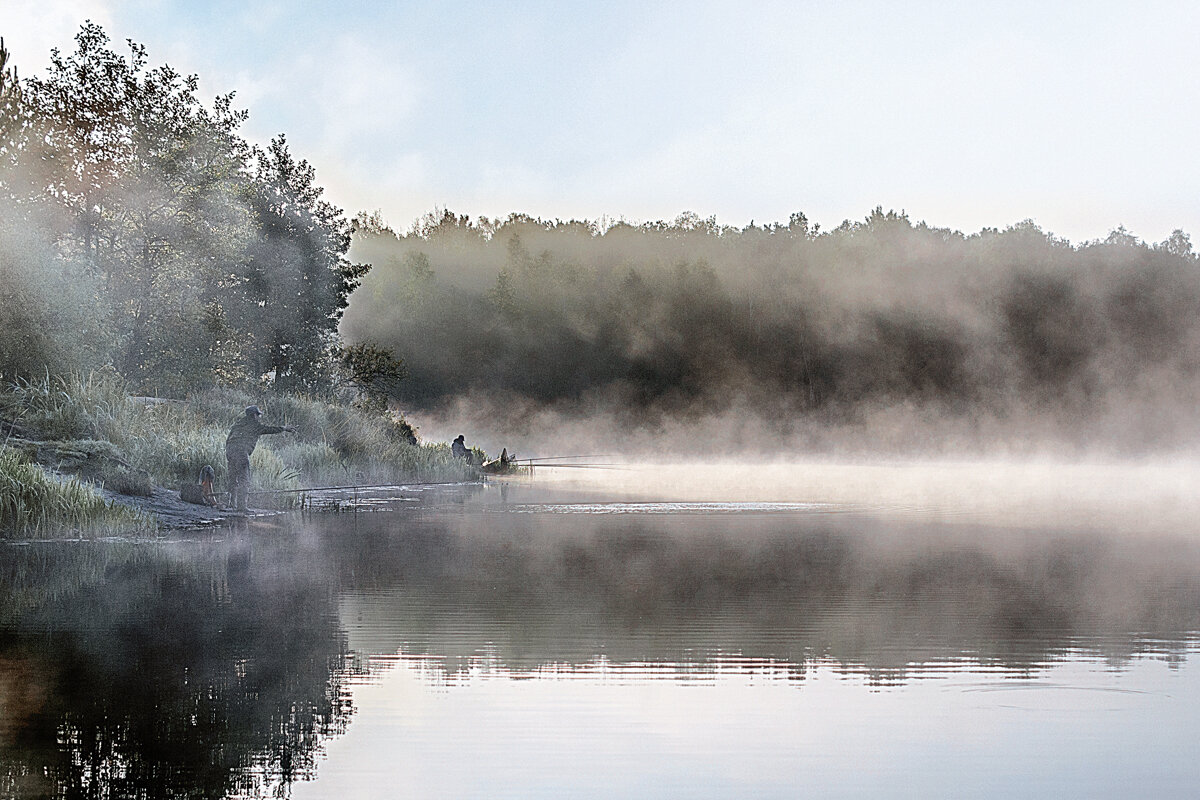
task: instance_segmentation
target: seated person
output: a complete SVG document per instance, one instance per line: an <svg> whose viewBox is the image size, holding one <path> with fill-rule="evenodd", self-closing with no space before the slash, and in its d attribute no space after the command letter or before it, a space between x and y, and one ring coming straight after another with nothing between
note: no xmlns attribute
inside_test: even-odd
<svg viewBox="0 0 1200 800"><path fill-rule="evenodd" d="M219 506L213 487L215 472L211 466L205 464L200 473L199 483L185 483L181 486L180 497L184 502L215 507Z"/></svg>
<svg viewBox="0 0 1200 800"><path fill-rule="evenodd" d="M454 457L461 458L470 461L471 457L469 449L465 446L464 435L460 434L453 442L451 446L452 453Z"/></svg>

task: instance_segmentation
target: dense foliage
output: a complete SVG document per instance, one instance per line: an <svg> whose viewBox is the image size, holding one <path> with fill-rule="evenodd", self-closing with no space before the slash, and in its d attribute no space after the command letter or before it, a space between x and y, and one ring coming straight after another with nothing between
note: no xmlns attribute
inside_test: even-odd
<svg viewBox="0 0 1200 800"><path fill-rule="evenodd" d="M1162 244L1148 245L1120 228L1104 240L1072 245L1029 222L970 235L913 222L904 214L877 209L865 219L822 232L797 213L785 224L730 228L688 213L670 223L548 222L518 215L499 221L435 212L398 235L376 215L356 217L355 256L375 264L345 316L342 331L352 340L377 341L402 357L409 372L405 402L426 409L450 406L460 395L474 396L468 405L512 421L610 417L620 431L660 430L688 419L714 435L753 418L757 435L721 444L769 443L781 433L807 441L853 427L866 445L921 445L956 436L966 442L996 436L1169 446L1195 425L1189 406L1200 384L1200 270L1187 235L1179 230Z"/></svg>
<svg viewBox="0 0 1200 800"><path fill-rule="evenodd" d="M311 389L329 384L337 359L336 327L348 298L367 268L346 261L350 229L340 210L324 201L310 164L293 156L283 135L264 149L247 143L237 132L247 113L234 108L232 95L217 97L209 107L198 99L198 80L165 66L150 67L144 47L130 43L128 56L114 51L101 27L89 23L76 35L77 52L65 56L55 51L47 75L19 80L0 53L0 319L9 334L0 345L0 368L7 378L111 364L141 392L176 396L214 383L271 385L283 389Z"/></svg>

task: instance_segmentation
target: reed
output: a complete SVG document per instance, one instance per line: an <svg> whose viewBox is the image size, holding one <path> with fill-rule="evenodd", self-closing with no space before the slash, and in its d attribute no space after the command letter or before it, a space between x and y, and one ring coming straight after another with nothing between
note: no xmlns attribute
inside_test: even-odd
<svg viewBox="0 0 1200 800"><path fill-rule="evenodd" d="M94 439L109 438L107 434L120 430L136 418L137 406L129 397L125 382L112 369L73 374L51 375L48 371L39 379L17 379L11 386L11 395L7 404L19 407L24 421L54 439Z"/></svg>
<svg viewBox="0 0 1200 800"><path fill-rule="evenodd" d="M0 446L0 536L52 535L67 533L92 535L120 530L153 528L153 521L132 509L105 500L93 486L77 479L55 477L11 448Z"/></svg>

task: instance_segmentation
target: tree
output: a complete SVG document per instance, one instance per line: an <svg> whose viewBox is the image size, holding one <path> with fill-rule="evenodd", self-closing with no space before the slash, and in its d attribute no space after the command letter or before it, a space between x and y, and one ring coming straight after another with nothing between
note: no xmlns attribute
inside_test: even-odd
<svg viewBox="0 0 1200 800"><path fill-rule="evenodd" d="M42 191L69 220L57 237L60 254L99 281L100 298L117 338L112 358L119 370L142 389L177 393L211 380L220 346L203 323L209 305L223 303L222 290L253 233L242 202L248 177L243 169L249 149L236 131L247 114L232 108L232 96L218 97L210 110L197 99L198 78L180 74L167 65L148 70L145 48L131 42L128 58L111 50L102 28L89 22L76 36L77 52L65 58L55 50L47 77L30 81L30 100L36 122L39 161L48 165L41 176Z"/></svg>
<svg viewBox="0 0 1200 800"><path fill-rule="evenodd" d="M403 361L395 357L393 351L374 342L361 342L340 349L340 363L348 374L350 383L360 394L363 405L385 410L390 400L399 399L401 382L407 374Z"/></svg>
<svg viewBox="0 0 1200 800"><path fill-rule="evenodd" d="M1179 228L1172 232L1170 236L1156 248L1164 251L1172 255L1191 260L1195 258L1191 241L1189 235Z"/></svg>
<svg viewBox="0 0 1200 800"><path fill-rule="evenodd" d="M213 382L255 382L269 374L278 388L317 388L332 375L336 353L336 325L352 291L367 268L346 262L350 228L339 209L324 201L310 164L292 157L282 136L265 149L251 147L238 132L248 113L234 108L232 93L205 105L198 98L198 79L165 66L150 68L144 47L129 41L127 54L115 52L101 27L87 22L76 36L77 51L65 56L54 50L47 75L19 86L0 47L0 164L13 163L0 173L0 194L7 204L3 221L36 216L46 241L46 254L73 283L93 293L81 306L96 309L106 331L106 358L140 391L178 395Z"/></svg>
<svg viewBox="0 0 1200 800"><path fill-rule="evenodd" d="M290 152L284 135L274 138L267 150L255 149L257 167L249 203L258 234L248 251L249 257L240 286L242 325L255 342L250 364L254 374L271 375L275 385L280 389L310 388L323 378L322 367L327 367L338 324L350 296L370 267L352 264L344 257L350 245L350 226L338 208L320 198L324 190L315 183L315 169L305 160L297 161Z"/></svg>
<svg viewBox="0 0 1200 800"><path fill-rule="evenodd" d="M9 65L10 54L4 44L4 40L0 36L0 195L11 197L13 190L12 183L20 153L25 144L25 135L29 120L27 108L21 89L15 67Z"/></svg>
<svg viewBox="0 0 1200 800"><path fill-rule="evenodd" d="M9 65L9 52L0 38L0 331L0 375L7 379L39 374L51 366L64 371L94 365L105 342L100 323L101 315L92 302L94 287L86 278L69 280L45 230L43 208L29 165L34 117L28 99L14 68Z"/></svg>
<svg viewBox="0 0 1200 800"><path fill-rule="evenodd" d="M383 217L381 210L377 209L372 212L360 211L350 220L351 232L357 235L397 237L397 233L389 226Z"/></svg>

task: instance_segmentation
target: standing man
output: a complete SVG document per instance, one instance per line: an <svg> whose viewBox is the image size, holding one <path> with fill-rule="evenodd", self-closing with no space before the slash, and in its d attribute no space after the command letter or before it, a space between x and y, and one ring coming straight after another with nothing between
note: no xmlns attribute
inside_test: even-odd
<svg viewBox="0 0 1200 800"><path fill-rule="evenodd" d="M245 408L244 416L235 423L228 435L225 446L227 458L231 497L231 501L239 511L246 511L247 507L250 477L250 468L249 459L261 435L295 431L294 425L270 426L261 424L258 419L262 412L256 405Z"/></svg>

